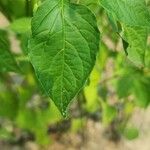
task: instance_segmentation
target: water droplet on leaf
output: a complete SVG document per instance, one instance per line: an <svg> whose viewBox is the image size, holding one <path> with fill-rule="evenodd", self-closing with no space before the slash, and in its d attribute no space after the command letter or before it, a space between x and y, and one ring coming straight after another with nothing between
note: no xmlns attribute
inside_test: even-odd
<svg viewBox="0 0 150 150"><path fill-rule="evenodd" d="M65 118L67 118L67 110L62 110L62 116Z"/></svg>

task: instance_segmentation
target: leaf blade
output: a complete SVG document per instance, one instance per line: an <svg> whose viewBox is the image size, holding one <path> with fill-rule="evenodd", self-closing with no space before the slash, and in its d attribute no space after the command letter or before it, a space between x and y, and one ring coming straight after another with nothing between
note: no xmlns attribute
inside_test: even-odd
<svg viewBox="0 0 150 150"><path fill-rule="evenodd" d="M100 2L102 6L106 9L108 13L112 15L116 21L119 21L122 26L123 34L124 37L123 38L126 43L128 47L125 47L125 52L127 53L128 57L129 60L134 63L134 65L138 66L140 68L144 67L145 63L145 52L147 43L148 31L150 24L150 15L145 0L110 0L112 1L106 0L101 0Z"/></svg>
<svg viewBox="0 0 150 150"><path fill-rule="evenodd" d="M10 50L10 43L8 39L7 34L5 31L1 30L0 31L0 72L18 72L20 71L18 66Z"/></svg>
<svg viewBox="0 0 150 150"><path fill-rule="evenodd" d="M83 86L91 71L95 63L96 58L96 54L98 50L99 44L99 33L96 22L95 16L86 7L79 5L71 4L67 1L63 1L53 0L55 1L46 0L41 6L38 10L34 17L32 21L32 30L33 36L30 41L29 48L29 56L33 65L37 75L43 87L50 97L54 102L61 112L63 114L66 110L70 102L75 96Z"/></svg>
<svg viewBox="0 0 150 150"><path fill-rule="evenodd" d="M147 8L145 0L112 0L101 0L100 2L101 4L108 12L113 13L117 20L124 24L131 26L148 27L149 29L150 23L150 15L148 11L148 6Z"/></svg>

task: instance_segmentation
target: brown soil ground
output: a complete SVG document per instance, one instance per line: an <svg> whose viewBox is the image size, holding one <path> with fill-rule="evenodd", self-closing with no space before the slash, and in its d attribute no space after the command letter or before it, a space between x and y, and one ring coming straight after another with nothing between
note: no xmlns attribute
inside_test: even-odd
<svg viewBox="0 0 150 150"><path fill-rule="evenodd" d="M82 136L78 134L68 133L64 134L59 140L53 141L53 143L46 148L39 148L39 146L32 142L27 142L23 147L17 146L10 146L6 144L1 144L0 146L0 150L150 150L150 118L149 116L150 112L150 108L146 110L136 110L131 120L132 124L133 124L140 130L140 134L138 138L134 140L130 141L123 138L117 143L111 141L104 137L104 127L98 122L94 122L90 120L87 122L87 126L84 130L85 134L85 140L83 141L81 137Z"/></svg>

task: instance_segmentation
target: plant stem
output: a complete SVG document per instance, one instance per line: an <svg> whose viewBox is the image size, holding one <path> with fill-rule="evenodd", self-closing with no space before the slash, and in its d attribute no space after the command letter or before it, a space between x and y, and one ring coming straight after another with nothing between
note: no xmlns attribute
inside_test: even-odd
<svg viewBox="0 0 150 150"><path fill-rule="evenodd" d="M27 17L32 16L32 10L33 12L32 7L32 2L33 4L32 0L26 0L26 16L29 16Z"/></svg>

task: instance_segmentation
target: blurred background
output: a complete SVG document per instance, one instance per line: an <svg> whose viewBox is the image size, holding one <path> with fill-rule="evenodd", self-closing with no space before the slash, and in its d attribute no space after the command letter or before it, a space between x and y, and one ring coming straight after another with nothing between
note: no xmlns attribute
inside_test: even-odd
<svg viewBox="0 0 150 150"><path fill-rule="evenodd" d="M9 59L0 64L0 150L136 150L150 150L150 110L149 106L150 102L150 59L145 59L145 68L139 68L132 62L127 59L123 46L121 37L115 32L110 19L104 10L96 4L92 4L85 0L79 2L88 6L97 17L99 29L101 33L100 49L97 58L97 62L85 86L74 99L71 104L69 110L69 115L67 118L63 118L53 103L45 94L35 75L27 56L27 48L28 38L31 34L31 18L38 5L37 0L0 0L0 61L1 61L7 56L8 58L14 56L14 60L12 63ZM4 39L7 41L6 46L7 50L11 52L4 57L2 52L4 48L1 41ZM150 42L148 39L148 45L146 53L146 58L150 57ZM14 64L11 66L8 64Z"/></svg>

